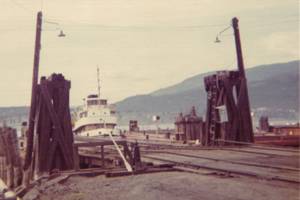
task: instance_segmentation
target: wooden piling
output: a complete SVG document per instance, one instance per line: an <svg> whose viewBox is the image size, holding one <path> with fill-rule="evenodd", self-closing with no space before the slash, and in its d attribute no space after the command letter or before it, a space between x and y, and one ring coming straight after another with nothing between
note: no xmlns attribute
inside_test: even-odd
<svg viewBox="0 0 300 200"><path fill-rule="evenodd" d="M22 166L21 159L19 151L19 147L16 129L12 129L7 127L5 122L3 122L3 126L0 132L0 177L8 187L12 188L16 188L17 186L21 185L22 179Z"/></svg>
<svg viewBox="0 0 300 200"><path fill-rule="evenodd" d="M214 140L221 139L245 142L253 142L253 134L251 118L247 117L249 116L248 109L250 107L245 94L247 93L246 80L245 78L241 78L238 71L218 71L217 74L205 77L204 80L205 86L207 93L207 109L205 129L205 134L202 135L205 137L205 145L209 144ZM226 119L222 119L220 113L220 107L224 107L227 116ZM236 99L233 93L235 88L236 95ZM212 105L214 101L215 105ZM215 86L217 88L215 91ZM214 93L214 95L210 94Z"/></svg>
<svg viewBox="0 0 300 200"><path fill-rule="evenodd" d="M183 114L181 112L175 119L175 130L177 134L176 136L176 140L198 140L201 138L203 127L203 122L202 117L196 115L196 111L194 105L190 110L190 114L183 116Z"/></svg>

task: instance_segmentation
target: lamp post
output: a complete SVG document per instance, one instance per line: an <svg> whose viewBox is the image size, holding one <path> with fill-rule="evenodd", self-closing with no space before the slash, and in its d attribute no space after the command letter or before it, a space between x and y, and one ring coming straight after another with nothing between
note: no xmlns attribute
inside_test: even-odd
<svg viewBox="0 0 300 200"><path fill-rule="evenodd" d="M236 85L237 107L239 113L238 117L241 123L239 132L240 131L241 133L242 141L247 142L254 142L254 138L253 131L252 121L250 109L250 104L247 85L247 81L244 67L240 36L238 23L238 19L236 17L232 19L232 25L234 32L236 49L239 78L239 84ZM226 30L231 27L232 26L230 26L219 33L219 35ZM215 43L216 42L220 42L220 41L217 36Z"/></svg>
<svg viewBox="0 0 300 200"><path fill-rule="evenodd" d="M36 32L35 49L34 56L33 75L32 80L31 101L29 117L29 124L27 132L27 143L25 159L24 163L23 170L26 171L28 170L31 164L32 152L33 148L34 128L34 123L36 112L36 99L37 97L36 92L36 88L38 81L38 77L39 61L41 45L40 46L41 36L42 16L42 12L38 12L37 17Z"/></svg>
<svg viewBox="0 0 300 200"><path fill-rule="evenodd" d="M239 29L238 24L238 20L236 17L232 19L232 23L234 31L235 39L236 49L237 57L238 67L239 73L241 78L245 78L245 73L243 60L241 44L240 37Z"/></svg>
<svg viewBox="0 0 300 200"><path fill-rule="evenodd" d="M33 147L34 141L33 143L34 133L35 120L36 112L37 94L36 87L37 89L38 79L39 61L40 57L41 41L42 21L42 13L41 11L37 13L36 36L35 42L34 61L33 70L32 85L31 96L31 100L29 118L29 124L27 132L27 144L25 158L23 168L24 172L28 171L31 164L32 155ZM60 28L61 32L58 36L60 37L64 37L65 36L62 31ZM57 22L52 24L57 24L58 26ZM48 22L46 23L50 23L52 22Z"/></svg>
<svg viewBox="0 0 300 200"><path fill-rule="evenodd" d="M253 130L251 114L250 108L250 104L247 85L247 81L244 67L242 51L241 44L239 29L238 23L238 19L236 17L232 19L232 25L234 30L236 49L237 59L239 75L241 80L244 81L243 96L243 103L239 103L239 99L238 98L238 104L241 104L240 108L241 118L244 128L240 131L243 131L245 136L246 136L246 142L254 142ZM237 88L237 95L239 98L239 95L241 88Z"/></svg>

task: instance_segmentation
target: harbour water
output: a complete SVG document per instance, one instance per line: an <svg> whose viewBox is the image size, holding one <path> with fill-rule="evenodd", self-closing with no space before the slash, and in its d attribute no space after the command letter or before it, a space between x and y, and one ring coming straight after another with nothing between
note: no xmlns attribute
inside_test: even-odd
<svg viewBox="0 0 300 200"><path fill-rule="evenodd" d="M269 119L269 125L294 125L300 122L298 121L295 119L280 119L277 118L273 119ZM156 130L156 124L154 123L152 124L139 124L138 126L140 131L155 130ZM158 123L159 130L160 129L165 130L169 129L170 130L175 128L175 124L173 123L161 123L163 124ZM17 132L18 136L21 136L21 124L15 124L17 123L11 124L8 123L7 126L17 129ZM124 130L129 131L129 125L119 126L118 125L114 128L124 131ZM257 120L253 120L253 125L254 129L259 126L259 121Z"/></svg>

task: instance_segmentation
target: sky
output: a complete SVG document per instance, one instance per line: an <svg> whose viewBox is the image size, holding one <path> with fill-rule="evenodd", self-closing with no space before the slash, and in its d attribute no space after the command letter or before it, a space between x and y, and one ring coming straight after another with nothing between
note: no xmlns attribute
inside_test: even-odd
<svg viewBox="0 0 300 200"><path fill-rule="evenodd" d="M98 94L97 67L99 67L100 87L100 97L108 99L109 103L115 103L131 96L148 94L156 90L177 84L188 78L205 72L225 70L237 70L235 43L231 21L233 17L238 17L245 69L260 65L287 62L299 59L299 0L196 0L153 0L149 1L139 0L8 0L2 0L0 4L0 65L1 69L0 78L0 107L17 106L30 106L37 13L42 10L42 25L39 76L49 76L53 73L62 73L66 79L71 81L70 100L70 106L78 106L82 104L82 99L91 94ZM57 37L61 29L67 37ZM221 43L213 43L218 35Z"/></svg>

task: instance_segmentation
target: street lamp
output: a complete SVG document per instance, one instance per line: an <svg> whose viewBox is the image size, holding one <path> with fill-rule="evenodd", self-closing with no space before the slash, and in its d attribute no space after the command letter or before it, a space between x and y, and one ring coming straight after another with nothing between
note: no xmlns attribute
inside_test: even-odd
<svg viewBox="0 0 300 200"><path fill-rule="evenodd" d="M217 36L216 39L215 43L217 43L221 42L218 38Z"/></svg>
<svg viewBox="0 0 300 200"><path fill-rule="evenodd" d="M61 33L57 36L60 37L65 37L65 35L61 29Z"/></svg>
<svg viewBox="0 0 300 200"><path fill-rule="evenodd" d="M41 45L41 34L42 28L41 30L42 24L42 13L41 11L37 13L36 36L35 45L34 58L33 75L32 82L31 101L29 117L29 124L27 132L28 138L27 137L27 142L26 153L23 168L24 171L28 173L28 170L30 170L32 155L33 145L34 131L34 127L36 111L36 102L38 77L39 61ZM65 35L60 28L61 32L58 36L60 37L64 37ZM59 24L57 23L49 22L45 21L43 22L55 24L59 26Z"/></svg>

